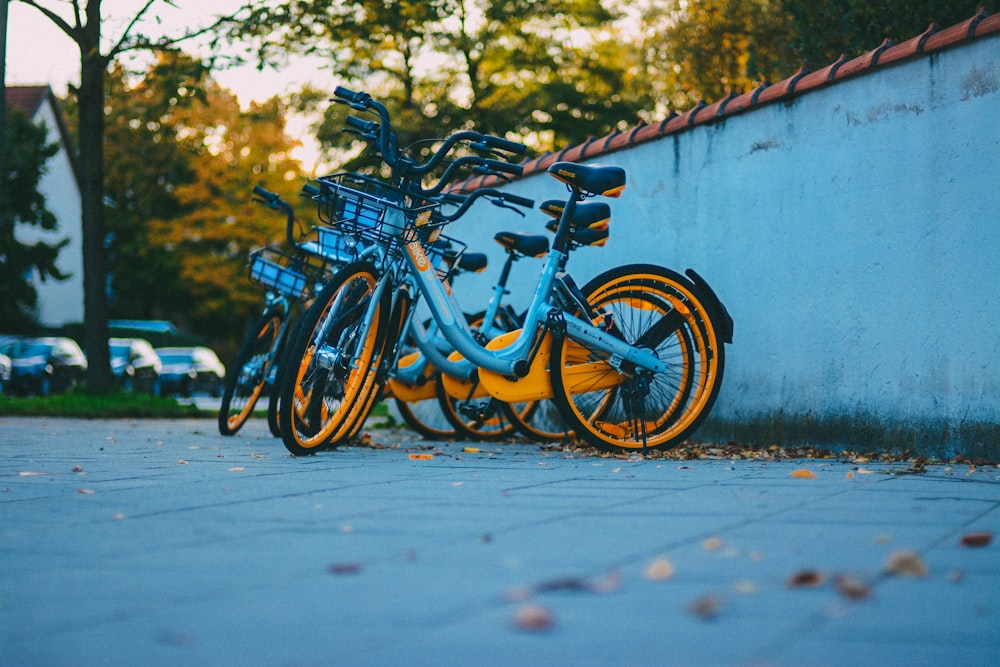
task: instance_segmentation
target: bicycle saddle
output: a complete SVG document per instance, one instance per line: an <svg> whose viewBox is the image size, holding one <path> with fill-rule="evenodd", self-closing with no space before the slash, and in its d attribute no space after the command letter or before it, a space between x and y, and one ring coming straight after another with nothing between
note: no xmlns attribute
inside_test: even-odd
<svg viewBox="0 0 1000 667"><path fill-rule="evenodd" d="M475 252L466 252L459 257L458 268L464 271L475 272L483 271L487 267L488 261L486 254Z"/></svg>
<svg viewBox="0 0 1000 667"><path fill-rule="evenodd" d="M619 196L626 186L626 174L623 168L609 165L587 165L570 162L556 162L548 168L547 172L557 179L571 186L587 193L615 198Z"/></svg>
<svg viewBox="0 0 1000 667"><path fill-rule="evenodd" d="M605 202L581 202L576 204L573 216L570 222L571 227L576 229L589 228L607 228L611 215L610 206ZM565 206L565 202L561 200L547 200L540 205L540 210L557 220L547 223L546 228L554 232Z"/></svg>
<svg viewBox="0 0 1000 667"><path fill-rule="evenodd" d="M547 237L538 235L530 235L525 233L513 232L499 232L494 237L497 242L509 251L516 252L526 256L539 257L547 253L549 249L549 241Z"/></svg>

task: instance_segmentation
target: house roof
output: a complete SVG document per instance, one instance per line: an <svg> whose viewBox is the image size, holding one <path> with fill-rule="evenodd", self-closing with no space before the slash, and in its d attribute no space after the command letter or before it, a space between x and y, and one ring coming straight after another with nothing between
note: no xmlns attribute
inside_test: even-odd
<svg viewBox="0 0 1000 667"><path fill-rule="evenodd" d="M59 106L58 101L48 85L35 85L31 86L6 86L5 99L8 107L18 109L24 112L30 119L34 119L43 104L48 101L51 105L56 121L56 128L64 149L68 155L74 176L79 184L79 174L76 153L66 121Z"/></svg>
<svg viewBox="0 0 1000 667"><path fill-rule="evenodd" d="M17 108L24 112L29 118L33 118L39 108L50 92L50 87L40 85L38 86L15 86L7 87L5 97L7 105L11 108Z"/></svg>
<svg viewBox="0 0 1000 667"><path fill-rule="evenodd" d="M642 143L686 131L698 125L704 125L780 101L785 101L817 89L835 85L846 79L870 73L900 62L925 57L973 40L1000 33L1000 14L989 15L982 7L974 16L958 24L942 29L932 23L924 33L897 44L888 39L872 50L854 58L843 56L818 71L810 72L802 68L784 80L772 84L765 82L753 90L740 95L734 93L709 105L703 102L680 114L673 113L661 121L649 124L642 123L624 131L617 131L600 138L592 137L581 144L568 147L559 152L546 154L523 163L522 177L544 171L552 164L559 161L583 161ZM478 176L456 185L456 190L470 190L482 187L494 187L506 183L496 176Z"/></svg>

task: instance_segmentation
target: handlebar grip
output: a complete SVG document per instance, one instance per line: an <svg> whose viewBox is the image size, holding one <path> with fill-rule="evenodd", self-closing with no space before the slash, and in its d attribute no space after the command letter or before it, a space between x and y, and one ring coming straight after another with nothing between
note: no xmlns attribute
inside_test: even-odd
<svg viewBox="0 0 1000 667"><path fill-rule="evenodd" d="M523 166L498 160L485 160L485 166L491 170L520 176L523 172Z"/></svg>
<svg viewBox="0 0 1000 667"><path fill-rule="evenodd" d="M526 145L499 137L492 135L485 135L483 140L493 147L503 151L519 155L524 153L527 149Z"/></svg>
<svg viewBox="0 0 1000 667"><path fill-rule="evenodd" d="M362 103L370 99L370 94L363 92L358 92L350 90L341 86L337 86L333 94L337 97L352 103Z"/></svg>
<svg viewBox="0 0 1000 667"><path fill-rule="evenodd" d="M526 208L533 208L535 203L533 199L507 193L503 193L503 199L505 203L509 203Z"/></svg>
<svg viewBox="0 0 1000 667"><path fill-rule="evenodd" d="M378 122L364 120L356 116L348 115L345 120L344 124L365 134L371 133L377 130L379 126Z"/></svg>
<svg viewBox="0 0 1000 667"><path fill-rule="evenodd" d="M306 183L308 184L303 185L301 192L303 196L313 197L317 196L321 194L321 190L313 185Z"/></svg>
<svg viewBox="0 0 1000 667"><path fill-rule="evenodd" d="M253 189L253 193L258 196L270 202L274 200L278 196L273 193L267 190L260 185L256 185Z"/></svg>

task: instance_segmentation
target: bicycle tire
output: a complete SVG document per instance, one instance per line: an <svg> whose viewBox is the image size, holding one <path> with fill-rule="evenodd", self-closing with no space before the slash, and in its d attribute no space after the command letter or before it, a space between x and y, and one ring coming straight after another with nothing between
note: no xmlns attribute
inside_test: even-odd
<svg viewBox="0 0 1000 667"><path fill-rule="evenodd" d="M369 262L357 262L345 266L338 271L303 316L298 335L288 350L288 361L282 374L278 411L279 428L286 448L296 456L312 454L325 446L334 446L351 433L361 419L355 407L369 403L381 351L377 342L389 315L385 298L378 304L375 317L368 328L363 327L363 317L371 301L378 278L378 271ZM347 363L356 352L359 356L357 367L348 367Z"/></svg>
<svg viewBox="0 0 1000 667"><path fill-rule="evenodd" d="M226 436L235 435L243 426L251 414L262 392L272 365L280 352L282 325L287 315L284 309L278 306L272 306L252 326L238 356L231 373L227 378L220 405L218 416L218 426L220 434Z"/></svg>
<svg viewBox="0 0 1000 667"><path fill-rule="evenodd" d="M438 401L442 414L455 430L456 437L465 437L480 440L496 439L514 433L514 422L509 407L503 401L490 397L477 397L462 399L451 396L445 388L443 380L439 375L437 382Z"/></svg>
<svg viewBox="0 0 1000 667"><path fill-rule="evenodd" d="M557 402L551 398L533 401L508 404L510 409L510 417L516 430L529 439L539 441L567 442L575 437L573 432L563 416Z"/></svg>
<svg viewBox="0 0 1000 667"><path fill-rule="evenodd" d="M280 388L282 387L283 371L287 365L288 349L288 342L296 340L301 328L303 317L298 317L294 327L286 335L286 344L282 346L281 352L276 359L276 366L272 371L274 375L270 388L267 416L269 430L273 437L282 438L279 420Z"/></svg>
<svg viewBox="0 0 1000 667"><path fill-rule="evenodd" d="M554 393L565 418L577 435L598 448L609 450L666 449L682 443L707 416L718 394L724 370L725 352L718 324L693 283L674 271L653 265L628 265L607 271L590 281L581 290L590 305L613 318L602 322L610 333L632 344L641 343L653 350L668 369L661 373L629 371L625 364L619 373L603 351L592 350L564 336L554 340L550 368Z"/></svg>

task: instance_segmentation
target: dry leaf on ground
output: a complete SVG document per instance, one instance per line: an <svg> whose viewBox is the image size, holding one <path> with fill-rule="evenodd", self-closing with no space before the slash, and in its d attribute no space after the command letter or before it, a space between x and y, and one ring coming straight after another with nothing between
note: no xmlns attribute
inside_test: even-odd
<svg viewBox="0 0 1000 667"><path fill-rule="evenodd" d="M921 558L917 553L910 551L895 551L889 555L885 567L886 572L893 575L920 578L928 576L928 570L925 564Z"/></svg>
<svg viewBox="0 0 1000 667"><path fill-rule="evenodd" d="M793 588L813 588L821 586L825 583L825 574L816 570L802 570L792 575L786 582L788 587Z"/></svg>
<svg viewBox="0 0 1000 667"><path fill-rule="evenodd" d="M971 547L984 547L989 545L992 540L992 533L987 531L982 532L968 533L962 536L960 543L962 546Z"/></svg>
<svg viewBox="0 0 1000 667"><path fill-rule="evenodd" d="M516 628L523 630L537 632L542 632L550 630L554 625L554 618L550 611L544 607L539 605L526 605L521 607L516 611L513 621Z"/></svg>
<svg viewBox="0 0 1000 667"><path fill-rule="evenodd" d="M698 616L706 620L715 618L720 613L722 606L722 599L717 596L709 595L700 598L696 600L689 605L689 611Z"/></svg>
<svg viewBox="0 0 1000 667"><path fill-rule="evenodd" d="M806 479L812 479L816 478L816 474L811 471L806 469L796 469L789 473L789 476L793 478Z"/></svg>
<svg viewBox="0 0 1000 667"><path fill-rule="evenodd" d="M667 558L657 558L648 565L645 571L644 575L647 580L656 581L663 581L671 579L675 573L675 569L672 563Z"/></svg>

